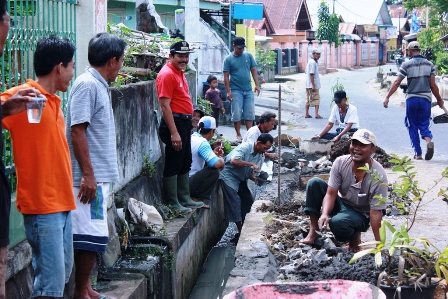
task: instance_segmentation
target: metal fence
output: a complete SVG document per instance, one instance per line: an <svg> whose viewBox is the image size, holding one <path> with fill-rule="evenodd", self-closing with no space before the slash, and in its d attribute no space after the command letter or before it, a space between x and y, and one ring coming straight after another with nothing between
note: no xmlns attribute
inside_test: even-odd
<svg viewBox="0 0 448 299"><path fill-rule="evenodd" d="M11 0L7 2L8 9L11 19L11 28L7 40L5 44L3 57L0 59L1 83L1 92L13 87L25 83L26 79L35 77L33 66L33 53L37 43L41 39L53 35L60 37L69 39L73 44L76 44L76 15L75 11L77 0ZM15 190L16 184L15 172L12 153L12 147L8 132L3 130L2 135L5 145L2 157L6 167L6 171L12 190ZM59 94L64 103L61 106L65 108L68 93Z"/></svg>

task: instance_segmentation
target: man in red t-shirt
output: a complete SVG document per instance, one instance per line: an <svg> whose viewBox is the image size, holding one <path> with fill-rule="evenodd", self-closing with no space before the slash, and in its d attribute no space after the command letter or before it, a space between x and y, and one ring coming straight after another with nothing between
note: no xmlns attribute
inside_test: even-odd
<svg viewBox="0 0 448 299"><path fill-rule="evenodd" d="M196 202L190 199L189 182L189 172L192 160L191 147L191 137L193 106L191 99L189 95L188 83L183 72L189 61L189 53L193 52L186 41L181 41L171 45L170 49L169 60L159 73L156 80L156 86L158 94L158 98L163 115L159 129L159 134L161 139L165 144L165 161L163 179L163 184L165 203L170 206L173 211L180 214L191 212L190 207L199 208L203 206L203 202Z"/></svg>

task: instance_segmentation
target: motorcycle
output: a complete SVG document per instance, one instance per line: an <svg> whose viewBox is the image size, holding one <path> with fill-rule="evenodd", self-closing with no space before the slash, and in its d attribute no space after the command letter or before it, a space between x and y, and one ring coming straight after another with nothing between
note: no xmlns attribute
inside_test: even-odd
<svg viewBox="0 0 448 299"><path fill-rule="evenodd" d="M402 54L401 53L397 53L396 55L395 53L394 59L395 57L395 61L397 68L397 72L400 69L401 65L402 64L404 59Z"/></svg>

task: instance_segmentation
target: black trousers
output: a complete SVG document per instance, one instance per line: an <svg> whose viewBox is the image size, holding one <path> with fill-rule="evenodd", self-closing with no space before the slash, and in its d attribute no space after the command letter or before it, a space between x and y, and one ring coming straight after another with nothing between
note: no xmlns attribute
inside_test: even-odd
<svg viewBox="0 0 448 299"><path fill-rule="evenodd" d="M174 150L171 140L171 134L166 123L162 117L162 120L159 129L159 134L161 139L165 145L165 159L164 170L163 177L169 177L180 174L184 174L189 173L192 161L191 146L191 132L192 126L191 119L182 119L179 117L174 117L175 124L181 139L182 143L182 149L178 151Z"/></svg>

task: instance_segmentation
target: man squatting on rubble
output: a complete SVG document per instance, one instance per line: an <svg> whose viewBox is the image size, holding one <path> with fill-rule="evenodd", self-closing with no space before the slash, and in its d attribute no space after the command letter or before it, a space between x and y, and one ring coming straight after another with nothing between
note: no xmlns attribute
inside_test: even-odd
<svg viewBox="0 0 448 299"><path fill-rule="evenodd" d="M270 134L264 133L258 137L256 142L249 142L243 143L236 147L225 159L225 167L220 176L221 183L224 201L225 213L225 220L228 222L235 222L240 233L246 215L250 210L254 200L247 184L248 179L256 182L255 172L260 173L259 166L264 155L263 154L273 145L273 138Z"/></svg>
<svg viewBox="0 0 448 299"><path fill-rule="evenodd" d="M311 245L319 236L317 231L329 227L337 240L343 242L349 241L349 250L353 252L359 251L359 245L361 241L361 232L367 231L370 223L376 241L380 241L379 230L382 218L382 209L386 209L386 204L378 205L376 195L387 196L387 179L384 168L370 156L376 151L376 138L373 133L365 129L359 129L352 137L350 148L350 154L338 157L333 164L328 183L319 178L313 178L308 182L306 190L306 204L305 211L310 217L310 230L307 236L299 242ZM366 166L364 165L369 164L369 169L378 173L381 178L381 182L373 181L371 174L358 168Z"/></svg>
<svg viewBox="0 0 448 299"><path fill-rule="evenodd" d="M215 133L216 127L216 121L214 117L208 116L203 116L198 123L198 131L193 133L191 137L191 142L192 162L189 174L190 194L193 199L201 200L205 199L210 200L210 197L219 178L219 172L224 169L224 163L222 146L217 146L213 149L209 142ZM209 206L203 205L206 209Z"/></svg>
<svg viewBox="0 0 448 299"><path fill-rule="evenodd" d="M193 52L186 41L181 41L172 44L170 48L169 60L163 67L159 73L156 80L156 86L158 94L158 98L163 115L159 130L159 134L161 139L165 145L165 161L163 177L164 202L174 211L181 214L192 212L188 207L201 208L204 204L201 202L195 202L190 198L189 181L189 173L192 161L191 146L191 133L192 125L193 105L189 94L188 83L184 75L184 71L189 61L189 53Z"/></svg>

